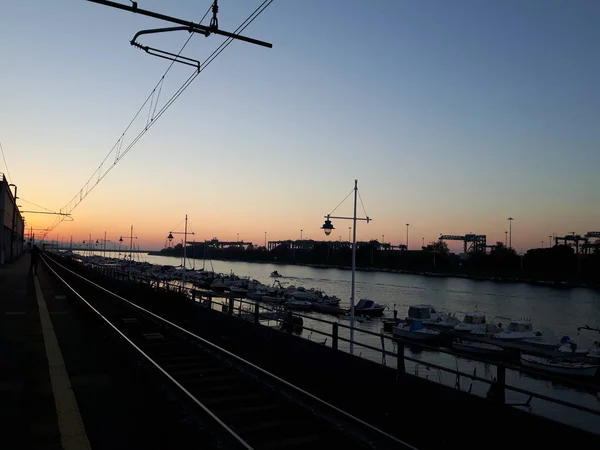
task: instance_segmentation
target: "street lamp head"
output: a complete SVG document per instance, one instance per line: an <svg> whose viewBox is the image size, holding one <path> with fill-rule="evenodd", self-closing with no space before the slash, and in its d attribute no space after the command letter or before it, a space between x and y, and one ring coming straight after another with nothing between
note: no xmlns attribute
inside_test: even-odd
<svg viewBox="0 0 600 450"><path fill-rule="evenodd" d="M172 241L174 237L173 236L171 232L170 232L167 238L168 239L170 240L168 241Z"/></svg>
<svg viewBox="0 0 600 450"><path fill-rule="evenodd" d="M324 230L325 235L329 236L334 228L330 220L328 219L326 219L322 227L320 228Z"/></svg>
<svg viewBox="0 0 600 450"><path fill-rule="evenodd" d="M119 240L120 243L124 242L123 241L122 235Z"/></svg>

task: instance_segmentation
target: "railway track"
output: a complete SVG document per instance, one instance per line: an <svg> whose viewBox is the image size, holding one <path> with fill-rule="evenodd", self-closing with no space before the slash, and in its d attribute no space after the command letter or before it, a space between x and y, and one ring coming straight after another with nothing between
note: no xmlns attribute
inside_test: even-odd
<svg viewBox="0 0 600 450"><path fill-rule="evenodd" d="M50 273L57 277L69 291L103 320L123 343L131 347L168 383L184 395L205 427L210 430L221 447L259 450L325 448L336 449L415 449L412 446L341 410L239 357L133 303L72 271L48 256L44 256L43 260Z"/></svg>

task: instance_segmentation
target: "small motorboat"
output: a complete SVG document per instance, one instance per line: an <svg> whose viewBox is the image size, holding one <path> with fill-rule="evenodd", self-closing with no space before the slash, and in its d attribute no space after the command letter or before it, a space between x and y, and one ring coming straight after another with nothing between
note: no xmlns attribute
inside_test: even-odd
<svg viewBox="0 0 600 450"><path fill-rule="evenodd" d="M381 320L383 327L383 331L389 333L393 333L393 328L404 322L404 321L396 317L392 318L385 318L383 317L379 320Z"/></svg>
<svg viewBox="0 0 600 450"><path fill-rule="evenodd" d="M432 305L414 305L409 307L406 319L408 321L414 320L422 322L424 326L432 328L445 329L451 329L460 322L454 315L444 312L438 312Z"/></svg>
<svg viewBox="0 0 600 450"><path fill-rule="evenodd" d="M402 323L395 327L393 327L393 335L396 337L418 341L429 341L437 338L441 335L440 331L424 328L422 321L411 321L408 323Z"/></svg>
<svg viewBox="0 0 600 450"><path fill-rule="evenodd" d="M594 377L600 365L581 362L550 358L541 357L525 354L521 354L520 361L523 366L547 372L565 375L587 376Z"/></svg>
<svg viewBox="0 0 600 450"><path fill-rule="evenodd" d="M531 321L527 319L522 319L518 320L511 320L506 329L494 334L492 338L504 341L531 340L541 340L542 334L537 331L533 331L533 329ZM498 327L502 328L499 324Z"/></svg>
<svg viewBox="0 0 600 450"><path fill-rule="evenodd" d="M461 340L456 341L452 342L452 347L457 350L465 352L491 356L494 355L499 355L504 353L504 349L502 347L492 344L480 342Z"/></svg>
<svg viewBox="0 0 600 450"><path fill-rule="evenodd" d="M484 312L476 311L478 312L466 313L462 322L454 326L454 330L457 331L472 333L484 333L486 330L486 315Z"/></svg>
<svg viewBox="0 0 600 450"><path fill-rule="evenodd" d="M358 303L354 306L354 314L357 316L361 316L378 317L383 315L385 308L385 306L377 303L372 300L366 299L360 299Z"/></svg>
<svg viewBox="0 0 600 450"><path fill-rule="evenodd" d="M277 270L273 270L275 271L271 272L270 277L277 278L282 277L282 276Z"/></svg>

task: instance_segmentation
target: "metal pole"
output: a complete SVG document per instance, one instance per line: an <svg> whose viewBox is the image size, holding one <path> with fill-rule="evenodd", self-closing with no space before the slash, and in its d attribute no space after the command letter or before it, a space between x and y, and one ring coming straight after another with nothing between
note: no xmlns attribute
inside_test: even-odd
<svg viewBox="0 0 600 450"><path fill-rule="evenodd" d="M87 0L91 2L139 14L177 24L189 27L191 31L200 32L207 36L209 35L204 33L212 33L258 45L265 47L272 48L272 44L237 34L221 30L215 27L209 27L196 23L172 17L146 10L137 7L137 2L132 6L120 4L109 0Z"/></svg>
<svg viewBox="0 0 600 450"><path fill-rule="evenodd" d="M105 230L104 236L103 257L106 258L106 243L107 239L106 238L106 234L107 234Z"/></svg>
<svg viewBox="0 0 600 450"><path fill-rule="evenodd" d="M406 227L406 250L408 250L409 246L409 225L407 222Z"/></svg>
<svg viewBox="0 0 600 450"><path fill-rule="evenodd" d="M183 252L183 279L182 277L183 286L185 286L186 274L186 257L187 237L187 233L188 217L186 213L185 220L184 243Z"/></svg>
<svg viewBox="0 0 600 450"><path fill-rule="evenodd" d="M357 186L358 180L355 180L354 195L354 202L353 225L353 230L352 263L351 288L351 315L350 326L351 324L350 333L350 354L354 355L354 332L355 310L355 277L356 255L356 231L357 215L356 217L357 209L357 193L358 189Z"/></svg>
<svg viewBox="0 0 600 450"><path fill-rule="evenodd" d="M133 232L133 225L131 225L130 232L130 256L129 267L129 271L131 274L132 256L132 250Z"/></svg>

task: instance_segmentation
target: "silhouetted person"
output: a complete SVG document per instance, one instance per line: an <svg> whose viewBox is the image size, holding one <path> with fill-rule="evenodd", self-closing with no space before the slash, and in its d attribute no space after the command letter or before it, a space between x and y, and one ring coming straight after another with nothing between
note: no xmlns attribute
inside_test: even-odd
<svg viewBox="0 0 600 450"><path fill-rule="evenodd" d="M39 261L40 255L40 251L36 244L34 245L31 250L30 255L30 264L29 273L32 274L36 274L37 272L37 265Z"/></svg>

